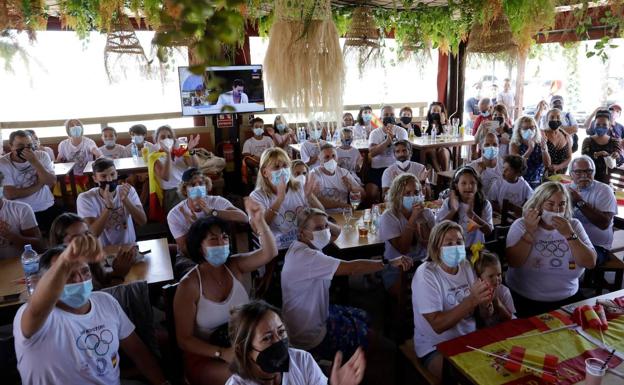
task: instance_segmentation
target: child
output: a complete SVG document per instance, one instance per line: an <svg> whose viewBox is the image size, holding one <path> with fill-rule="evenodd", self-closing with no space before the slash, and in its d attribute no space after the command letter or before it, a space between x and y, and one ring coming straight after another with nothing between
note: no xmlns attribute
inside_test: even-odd
<svg viewBox="0 0 624 385"><path fill-rule="evenodd" d="M82 123L76 119L69 119L65 122L65 126L68 138L60 142L58 148L58 154L56 162L76 162L73 171L76 177L76 183L84 192L88 183L88 178L83 175L84 169L88 162L93 160L102 156L95 142L91 139L84 136L84 131Z"/></svg>
<svg viewBox="0 0 624 385"><path fill-rule="evenodd" d="M319 122L315 121L311 121L308 126L308 131L309 139L301 144L301 151L300 155L302 160L312 169L320 165L319 160L320 148L326 143L321 138L323 132Z"/></svg>
<svg viewBox="0 0 624 385"><path fill-rule="evenodd" d="M354 176L359 184L361 182L357 174L361 169L363 163L363 159L358 149L352 146L353 140L353 129L350 127L341 128L340 134L341 146L336 148L338 159L338 166L347 170Z"/></svg>
<svg viewBox="0 0 624 385"><path fill-rule="evenodd" d="M140 155L145 146L148 150L148 151L152 151L153 144L145 140L148 132L146 127L142 124L136 124L131 126L129 130L130 139L131 143L125 146L126 152L126 157L131 157L132 155L131 148L133 143L136 145Z"/></svg>
<svg viewBox="0 0 624 385"><path fill-rule="evenodd" d="M301 160L297 159L291 161L291 173L294 179L298 181L302 186L306 184L307 177L309 170L308 166Z"/></svg>
<svg viewBox="0 0 624 385"><path fill-rule="evenodd" d="M451 186L450 196L446 198L436 216L436 222L440 223L444 219L453 221L459 224L463 229L466 236L466 248L469 249L471 245L478 242L485 243L485 236L490 234L493 230L492 209L490 202L485 199L480 178L474 169L470 167L462 167L456 171Z"/></svg>
<svg viewBox="0 0 624 385"><path fill-rule="evenodd" d="M49 156L51 161L54 162L55 158L54 152L51 148L46 146L42 146L38 137L35 132L35 130L29 129L23 131L27 132L30 136L31 136L33 145L33 150L40 150L46 152Z"/></svg>
<svg viewBox="0 0 624 385"><path fill-rule="evenodd" d="M492 133L487 133L480 144L482 156L467 165L471 167L479 174L483 187L483 193L487 196L496 182L502 179L502 170L503 168L502 159L499 159L499 144L497 136Z"/></svg>
<svg viewBox="0 0 624 385"><path fill-rule="evenodd" d="M253 136L246 140L243 146L242 154L246 165L254 170L258 168L261 155L266 149L274 146L273 140L268 136L264 136L264 121L260 118L255 118L251 121Z"/></svg>
<svg viewBox="0 0 624 385"><path fill-rule="evenodd" d="M510 290L506 286L502 285L502 271L500 262L497 256L486 251L481 251L473 266L478 277L488 284L493 293L492 300L486 307L480 309L481 317L486 327L493 326L499 323L515 318L514 313L516 312Z"/></svg>
<svg viewBox="0 0 624 385"><path fill-rule="evenodd" d="M511 203L517 206L522 207L526 201L532 196L533 190L522 176L526 171L526 163L523 157L516 155L508 155L503 160L503 178L495 183L488 194L488 200L497 201L501 208L504 200L507 200Z"/></svg>
<svg viewBox="0 0 624 385"><path fill-rule="evenodd" d="M115 128L109 126L102 129L101 137L104 144L103 146L99 147L99 149L103 156L110 158L115 159L126 157L126 151L125 147L116 143L117 136Z"/></svg>

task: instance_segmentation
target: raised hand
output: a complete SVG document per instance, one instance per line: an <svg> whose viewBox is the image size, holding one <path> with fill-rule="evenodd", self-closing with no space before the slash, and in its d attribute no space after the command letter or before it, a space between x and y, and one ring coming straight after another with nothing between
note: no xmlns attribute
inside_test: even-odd
<svg viewBox="0 0 624 385"><path fill-rule="evenodd" d="M574 231L571 225L571 224L566 218L562 217L553 217L552 219L552 223L556 230L562 235L567 238L573 235Z"/></svg>
<svg viewBox="0 0 624 385"><path fill-rule="evenodd" d="M126 276L130 270L136 256L137 250L136 246L121 246L116 256L112 263L113 275L117 277L122 278Z"/></svg>
<svg viewBox="0 0 624 385"><path fill-rule="evenodd" d="M127 183L123 183L119 185L119 197L121 202L125 202L126 198L128 197L131 186L131 185Z"/></svg>
<svg viewBox="0 0 624 385"><path fill-rule="evenodd" d="M198 146L200 140L200 136L199 134L195 135L196 136L191 135L187 147L188 150L192 150L194 148Z"/></svg>
<svg viewBox="0 0 624 385"><path fill-rule="evenodd" d="M26 147L22 150L21 154L23 158L24 159L29 162L37 161L37 159L35 155L35 153L31 148L27 147Z"/></svg>
<svg viewBox="0 0 624 385"><path fill-rule="evenodd" d="M340 351L336 353L330 377L330 383L333 385L357 385L362 381L366 365L363 349L359 348L356 351L346 364L342 367L342 354Z"/></svg>
<svg viewBox="0 0 624 385"><path fill-rule="evenodd" d="M316 194L319 188L319 184L314 174L308 174L308 175L304 188L304 192L306 196L308 196L312 194Z"/></svg>
<svg viewBox="0 0 624 385"><path fill-rule="evenodd" d="M60 254L59 259L67 261L72 263L81 262L91 263L98 262L103 258L103 254L102 247L97 237L90 233L85 233L87 234L78 235L72 238L67 248Z"/></svg>
<svg viewBox="0 0 624 385"><path fill-rule="evenodd" d="M527 233L533 235L537 229L540 219L540 212L536 209L527 209L523 214L524 223Z"/></svg>
<svg viewBox="0 0 624 385"><path fill-rule="evenodd" d="M248 197L247 196L244 200L245 209L249 216L250 222L257 223L260 221L264 220L264 216L265 212L264 208L256 201Z"/></svg>
<svg viewBox="0 0 624 385"><path fill-rule="evenodd" d="M473 300L473 305L476 306L490 302L492 299L492 292L489 286L485 281L479 279L470 287L470 294L469 299Z"/></svg>
<svg viewBox="0 0 624 385"><path fill-rule="evenodd" d="M104 201L106 207L110 208L114 208L113 193L109 191L109 187L107 184L104 188L99 190Z"/></svg>

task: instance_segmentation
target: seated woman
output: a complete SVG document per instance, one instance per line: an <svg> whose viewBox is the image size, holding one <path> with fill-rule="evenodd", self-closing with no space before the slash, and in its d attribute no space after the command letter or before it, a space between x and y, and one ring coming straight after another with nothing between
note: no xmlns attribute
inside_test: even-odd
<svg viewBox="0 0 624 385"><path fill-rule="evenodd" d="M372 108L369 106L362 106L359 110L356 120L354 128L354 140L368 140L370 134L373 129L371 123L373 116Z"/></svg>
<svg viewBox="0 0 624 385"><path fill-rule="evenodd" d="M291 162L291 168L290 166L291 171L292 179L298 181L302 186L305 185L309 171L308 167L301 159L296 159Z"/></svg>
<svg viewBox="0 0 624 385"><path fill-rule="evenodd" d="M389 190L387 201L387 209L382 215L379 221L379 238L385 242L384 260L390 260L405 254L414 261L420 261L426 258L426 247L429 237L430 231L435 224L435 217L431 210L424 207L424 195L421 185L416 176L405 173L399 175L393 180ZM398 269L389 268L384 271L382 276L385 287L398 294L398 281L399 273Z"/></svg>
<svg viewBox="0 0 624 385"><path fill-rule="evenodd" d="M522 156L525 160L527 165L526 171L523 177L530 184L533 189L541 184L544 174L544 170L550 166L550 156L548 152L546 141L541 135L533 118L528 116L521 116L516 122L510 144L510 154Z"/></svg>
<svg viewBox="0 0 624 385"><path fill-rule="evenodd" d="M105 270L100 262L90 264L90 268L93 276L93 285L96 290L121 284L125 282L125 277L129 272L137 253L137 249L135 245L127 245L119 247L115 246L115 257L111 263L112 269L109 273ZM73 213L63 213L56 218L52 223L49 235L49 246L63 245L67 246L74 237L90 233L89 226L83 218ZM108 254L107 248L104 248L105 253ZM108 249L114 249L110 246Z"/></svg>
<svg viewBox="0 0 624 385"><path fill-rule="evenodd" d="M596 169L594 179L603 183L610 184L610 170L607 165L608 157L611 157L616 165L619 166L624 162L621 145L619 140L613 137L613 130L611 122L611 113L607 110L598 110L596 114L594 129L594 134L584 139L582 146L582 154L590 157L594 161Z"/></svg>
<svg viewBox="0 0 624 385"><path fill-rule="evenodd" d="M307 350L319 358L332 359L337 351L341 351L347 356L351 356L359 346L366 346L368 330L366 313L362 310L345 306L329 305L329 288L333 277L360 274L368 274L383 270L388 265L408 271L412 264L412 260L404 255L386 262L377 260L360 260L344 261L325 255L321 250L331 242L335 241L340 233L340 228L329 223L325 212L314 208L306 208L297 215L298 240L293 242L286 255L281 277L284 316L293 346Z"/></svg>
<svg viewBox="0 0 624 385"><path fill-rule="evenodd" d="M418 267L411 283L414 320L414 344L416 353L422 363L436 378L441 379L442 371L443 357L436 349L436 344L476 331L475 314L478 308L483 311L492 300L492 296L488 283L476 278L471 265L466 258L465 241L462 228L455 222L446 220L437 224L433 229L429 238L428 249L428 260Z"/></svg>
<svg viewBox="0 0 624 385"><path fill-rule="evenodd" d="M189 257L198 265L181 280L174 298L174 310L176 333L178 344L185 354L185 369L186 377L191 384L224 384L231 375L229 367L234 357L234 351L227 337L222 333L230 317L230 310L234 307L249 302L248 294L241 283L242 276L259 268L271 261L277 254L277 249L273 235L264 219L264 210L254 201L247 199L245 203L250 219L260 238L260 248L249 253L230 256L230 243L227 222L217 217L201 218L192 225L187 235L187 245Z"/></svg>
<svg viewBox="0 0 624 385"><path fill-rule="evenodd" d="M425 134L430 135L432 134L434 127L436 131L436 135L440 135L443 131L443 126L449 123L448 122L445 107L443 103L438 102L434 102L430 104L427 115L428 127ZM450 156L450 149L442 147L424 150L429 164L431 164L436 172L444 171L449 168Z"/></svg>
<svg viewBox="0 0 624 385"><path fill-rule="evenodd" d="M572 154L572 137L561 128L562 122L561 111L555 108L548 111L546 116L547 126L543 128L543 132L546 138L546 142L551 162L548 168L548 175L561 174L565 174L567 170L568 165L571 160Z"/></svg>
<svg viewBox="0 0 624 385"><path fill-rule="evenodd" d="M232 369L233 374L225 385L250 385L265 384L276 385L280 384L297 385L324 385L328 383L327 379L310 353L305 351L289 347L288 335L279 310L263 301L254 301L235 309L232 313L230 323L230 337L235 353ZM366 365L363 352L359 350L342 366L342 354L337 352L331 372L330 382L333 385L356 385L362 380Z"/></svg>
<svg viewBox="0 0 624 385"><path fill-rule="evenodd" d="M498 126L495 133L498 139L500 149L499 152L499 156L501 159L509 154L509 145L513 131L513 124L509 116L509 112L506 107L502 104L498 104L493 107L492 116L492 120L498 122Z"/></svg>
<svg viewBox="0 0 624 385"><path fill-rule="evenodd" d="M552 311L570 303L584 299L579 289L579 278L586 268L594 268L596 261L596 253L581 223L572 216L572 205L568 190L562 184L555 182L546 182L538 187L524 206L523 217L518 219L512 224L506 239L506 255L509 266L506 276L506 282L511 290L518 316L525 317Z"/></svg>
<svg viewBox="0 0 624 385"><path fill-rule="evenodd" d="M297 142L297 138L295 133L288 125L283 115L277 115L274 120L274 123L272 127L267 127L266 131L273 140L275 146L281 148L290 153L289 145Z"/></svg>
<svg viewBox="0 0 624 385"><path fill-rule="evenodd" d="M342 127L353 127L355 122L354 119L353 115L349 112L345 112L342 117Z"/></svg>
<svg viewBox="0 0 624 385"><path fill-rule="evenodd" d="M445 199L441 207L436 216L436 222L440 222L444 220L451 220L459 224L463 229L466 239L465 244L467 248L478 242L485 243L485 237L491 233L494 228L492 214L492 207L490 203L484 195L480 178L473 168L467 166L459 169L455 172L451 185L449 197Z"/></svg>

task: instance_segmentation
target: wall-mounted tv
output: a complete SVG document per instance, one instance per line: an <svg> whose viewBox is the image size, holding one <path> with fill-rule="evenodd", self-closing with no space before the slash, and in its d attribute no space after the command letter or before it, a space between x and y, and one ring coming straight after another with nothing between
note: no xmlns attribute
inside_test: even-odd
<svg viewBox="0 0 624 385"><path fill-rule="evenodd" d="M243 66L232 66L206 67L206 77L192 73L188 67L179 67L179 75L182 111L183 116L209 115L225 113L242 113L261 112L265 110L265 104L262 71L262 65L247 65ZM205 78L220 80L221 88L217 89L206 85Z"/></svg>

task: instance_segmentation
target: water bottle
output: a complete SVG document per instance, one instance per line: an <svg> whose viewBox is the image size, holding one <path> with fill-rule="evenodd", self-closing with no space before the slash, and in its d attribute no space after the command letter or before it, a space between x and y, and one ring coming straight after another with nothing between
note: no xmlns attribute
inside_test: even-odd
<svg viewBox="0 0 624 385"><path fill-rule="evenodd" d="M340 144L340 134L338 129L335 129L334 132L333 137L333 141L336 145Z"/></svg>
<svg viewBox="0 0 624 385"><path fill-rule="evenodd" d="M298 135L299 143L301 143L305 142L306 138L306 133L304 128L300 127L298 129Z"/></svg>
<svg viewBox="0 0 624 385"><path fill-rule="evenodd" d="M436 141L437 135L437 125L435 124L432 125L431 134L431 141L434 142Z"/></svg>
<svg viewBox="0 0 624 385"><path fill-rule="evenodd" d="M37 253L33 250L31 244L24 245L24 251L21 257L21 262L23 267L25 278L26 284L28 291L29 295L32 295L35 285L33 278L37 276L39 269L39 257Z"/></svg>
<svg viewBox="0 0 624 385"><path fill-rule="evenodd" d="M409 141L414 141L416 138L415 132L413 127L412 126L409 130L408 137Z"/></svg>
<svg viewBox="0 0 624 385"><path fill-rule="evenodd" d="M372 234L376 234L378 230L379 226L380 213L378 205L374 205L372 209L371 222L370 231Z"/></svg>
<svg viewBox="0 0 624 385"><path fill-rule="evenodd" d="M134 143L132 143L131 146L131 154L134 161L137 161L139 157L139 153L137 145Z"/></svg>

